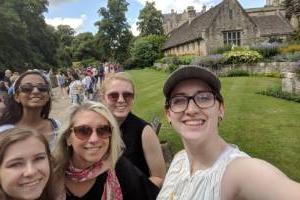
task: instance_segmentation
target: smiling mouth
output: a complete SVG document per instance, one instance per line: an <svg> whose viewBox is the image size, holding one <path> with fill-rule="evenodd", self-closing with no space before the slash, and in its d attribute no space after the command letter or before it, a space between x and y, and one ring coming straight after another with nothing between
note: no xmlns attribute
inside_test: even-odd
<svg viewBox="0 0 300 200"><path fill-rule="evenodd" d="M42 178L37 180L26 182L21 184L23 188L24 187L34 187L39 185L42 180Z"/></svg>
<svg viewBox="0 0 300 200"><path fill-rule="evenodd" d="M184 124L188 126L203 126L206 121L207 120L200 119L198 120L187 120L183 121Z"/></svg>

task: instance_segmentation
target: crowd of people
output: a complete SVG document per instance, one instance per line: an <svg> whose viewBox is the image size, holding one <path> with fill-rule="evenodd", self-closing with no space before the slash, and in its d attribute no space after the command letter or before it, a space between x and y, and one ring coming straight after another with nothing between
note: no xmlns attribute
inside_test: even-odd
<svg viewBox="0 0 300 200"><path fill-rule="evenodd" d="M52 99L50 79L43 73L37 70L26 71L13 80L10 79L12 74L7 71L3 79L3 111L0 117L0 199L43 200L124 200L140 199L177 200L233 200L237 199L270 200L285 199L300 200L300 184L290 179L278 169L265 161L253 158L245 152L240 151L237 145L226 143L219 134L219 125L225 116L225 105L221 90L221 82L213 73L204 68L196 66L184 66L171 73L164 84L163 91L165 98L165 113L170 126L180 135L185 149L176 154L167 172L163 155L159 140L151 125L132 112L136 92L134 83L128 74L107 63L97 68L88 67L82 70L73 69L66 72L58 71L56 76L62 97L70 96L70 110L67 121L61 122L50 117ZM98 99L93 98L96 92L100 94Z"/></svg>

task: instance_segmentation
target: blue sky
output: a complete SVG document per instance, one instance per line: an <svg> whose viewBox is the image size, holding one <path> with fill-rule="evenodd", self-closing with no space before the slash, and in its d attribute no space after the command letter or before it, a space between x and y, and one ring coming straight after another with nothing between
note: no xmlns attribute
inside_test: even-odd
<svg viewBox="0 0 300 200"><path fill-rule="evenodd" d="M48 11L45 15L46 21L49 24L56 26L60 24L67 24L74 28L78 32L89 32L96 33L98 28L94 26L94 23L100 19L97 12L100 7L106 7L107 3L107 0L49 0L49 4ZM182 12L186 7L191 5L194 6L197 11L200 11L203 5L212 6L217 4L221 2L221 0L151 0L156 2L156 7L164 13L169 13L171 9L173 9L178 12ZM139 12L143 7L146 0L126 0L129 4L128 10L126 14L127 20L130 25L131 25L133 33L137 35L136 26L137 19ZM238 0L244 8L263 7L265 4L265 0Z"/></svg>

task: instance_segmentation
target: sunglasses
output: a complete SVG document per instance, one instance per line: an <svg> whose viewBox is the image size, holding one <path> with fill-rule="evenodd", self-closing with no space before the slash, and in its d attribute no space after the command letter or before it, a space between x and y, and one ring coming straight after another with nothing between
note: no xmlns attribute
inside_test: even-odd
<svg viewBox="0 0 300 200"><path fill-rule="evenodd" d="M76 137L81 140L88 140L92 134L94 130L95 129L88 125L82 125L71 128L70 130L73 131ZM110 125L102 125L104 126L99 126L95 128L96 133L98 137L104 139L108 138L112 136L112 129Z"/></svg>
<svg viewBox="0 0 300 200"><path fill-rule="evenodd" d="M121 94L126 103L130 103L133 99L134 98L134 94L130 92L126 92L120 93L116 92L112 92L112 93L107 94L109 100L112 102L116 103L119 99L119 98Z"/></svg>
<svg viewBox="0 0 300 200"><path fill-rule="evenodd" d="M18 90L21 92L26 93L30 93L35 89L33 88L37 88L40 92L49 92L50 90L49 86L46 84L40 84L36 85L30 84L23 84L25 85L20 85Z"/></svg>

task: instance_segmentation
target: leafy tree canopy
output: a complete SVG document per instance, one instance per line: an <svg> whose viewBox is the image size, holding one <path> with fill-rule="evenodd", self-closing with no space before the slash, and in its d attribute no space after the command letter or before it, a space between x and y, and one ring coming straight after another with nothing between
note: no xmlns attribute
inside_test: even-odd
<svg viewBox="0 0 300 200"><path fill-rule="evenodd" d="M151 35L152 34L163 35L163 17L161 11L157 10L155 7L155 2L149 2L147 1L145 6L140 12L138 19L139 20L137 23L139 32L140 31L141 36Z"/></svg>

